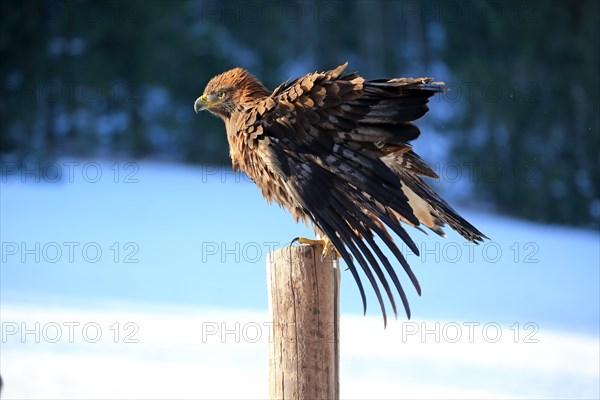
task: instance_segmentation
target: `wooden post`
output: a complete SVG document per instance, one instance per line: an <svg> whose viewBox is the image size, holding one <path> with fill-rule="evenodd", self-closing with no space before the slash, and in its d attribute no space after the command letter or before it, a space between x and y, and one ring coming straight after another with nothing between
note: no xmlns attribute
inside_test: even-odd
<svg viewBox="0 0 600 400"><path fill-rule="evenodd" d="M269 399L339 399L339 298L340 276L337 258L330 254L322 260L322 246L292 246L270 252L267 261L267 277L269 292L269 308L272 318L272 325L269 346Z"/></svg>

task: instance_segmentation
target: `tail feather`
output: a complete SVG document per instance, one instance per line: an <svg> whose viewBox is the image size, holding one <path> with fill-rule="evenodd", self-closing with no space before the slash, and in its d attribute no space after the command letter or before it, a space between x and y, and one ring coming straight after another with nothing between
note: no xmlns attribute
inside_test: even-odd
<svg viewBox="0 0 600 400"><path fill-rule="evenodd" d="M380 159L399 177L402 184L402 189L407 198L412 209L419 222L440 236L447 236L442 228L447 225L457 232L466 239L474 243L478 243L488 238L476 228L462 217L430 186L420 176L426 176L434 178L438 176L413 152L404 150L390 153Z"/></svg>

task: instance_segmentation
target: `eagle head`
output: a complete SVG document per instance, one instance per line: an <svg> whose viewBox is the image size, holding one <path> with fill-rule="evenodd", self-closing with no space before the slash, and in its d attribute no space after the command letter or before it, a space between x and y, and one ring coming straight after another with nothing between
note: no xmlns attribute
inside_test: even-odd
<svg viewBox="0 0 600 400"><path fill-rule="evenodd" d="M212 78L208 83L201 96L195 101L194 106L195 111L207 110L214 115L219 117L226 121L231 117L231 114L243 108L247 105L253 105L259 99L269 95L270 91L256 78L244 69L238 67L223 73Z"/></svg>

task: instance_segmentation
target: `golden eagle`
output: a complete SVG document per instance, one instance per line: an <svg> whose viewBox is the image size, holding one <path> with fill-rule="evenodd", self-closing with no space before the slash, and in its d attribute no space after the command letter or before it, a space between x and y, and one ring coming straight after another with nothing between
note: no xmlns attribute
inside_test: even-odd
<svg viewBox="0 0 600 400"><path fill-rule="evenodd" d="M296 221L311 222L316 234L325 239L326 248L334 247L347 264L358 286L366 313L366 298L357 267L361 268L373 287L386 322L386 312L379 284L384 288L396 316L396 304L384 269L397 289L409 319L410 310L406 296L392 265L375 240L377 236L390 250L402 266L420 295L420 285L387 228L399 236L416 255L420 252L400 222L416 227L422 225L445 237L442 227L447 224L468 240L477 243L487 238L449 206L421 177L438 177L411 148L410 142L419 136L420 130L411 122L423 116L428 110L428 98L443 90L443 83L433 82L431 78L398 78L367 81L355 73L346 73L347 63L329 71L312 73L283 84L272 92L243 68L235 68L212 78L194 105L195 111L206 110L222 119L225 123L233 169L245 172L260 189L268 202L274 201L291 212ZM318 242L304 239L300 243Z"/></svg>

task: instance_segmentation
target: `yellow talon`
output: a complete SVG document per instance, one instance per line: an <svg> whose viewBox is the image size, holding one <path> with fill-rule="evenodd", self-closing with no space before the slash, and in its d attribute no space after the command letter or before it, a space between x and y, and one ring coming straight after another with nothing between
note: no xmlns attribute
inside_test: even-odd
<svg viewBox="0 0 600 400"><path fill-rule="evenodd" d="M323 246L322 258L324 258L333 251L335 256L338 258L342 258L340 254L332 243L328 238L322 239L311 239L300 237L295 240L300 244L315 246L319 245Z"/></svg>

